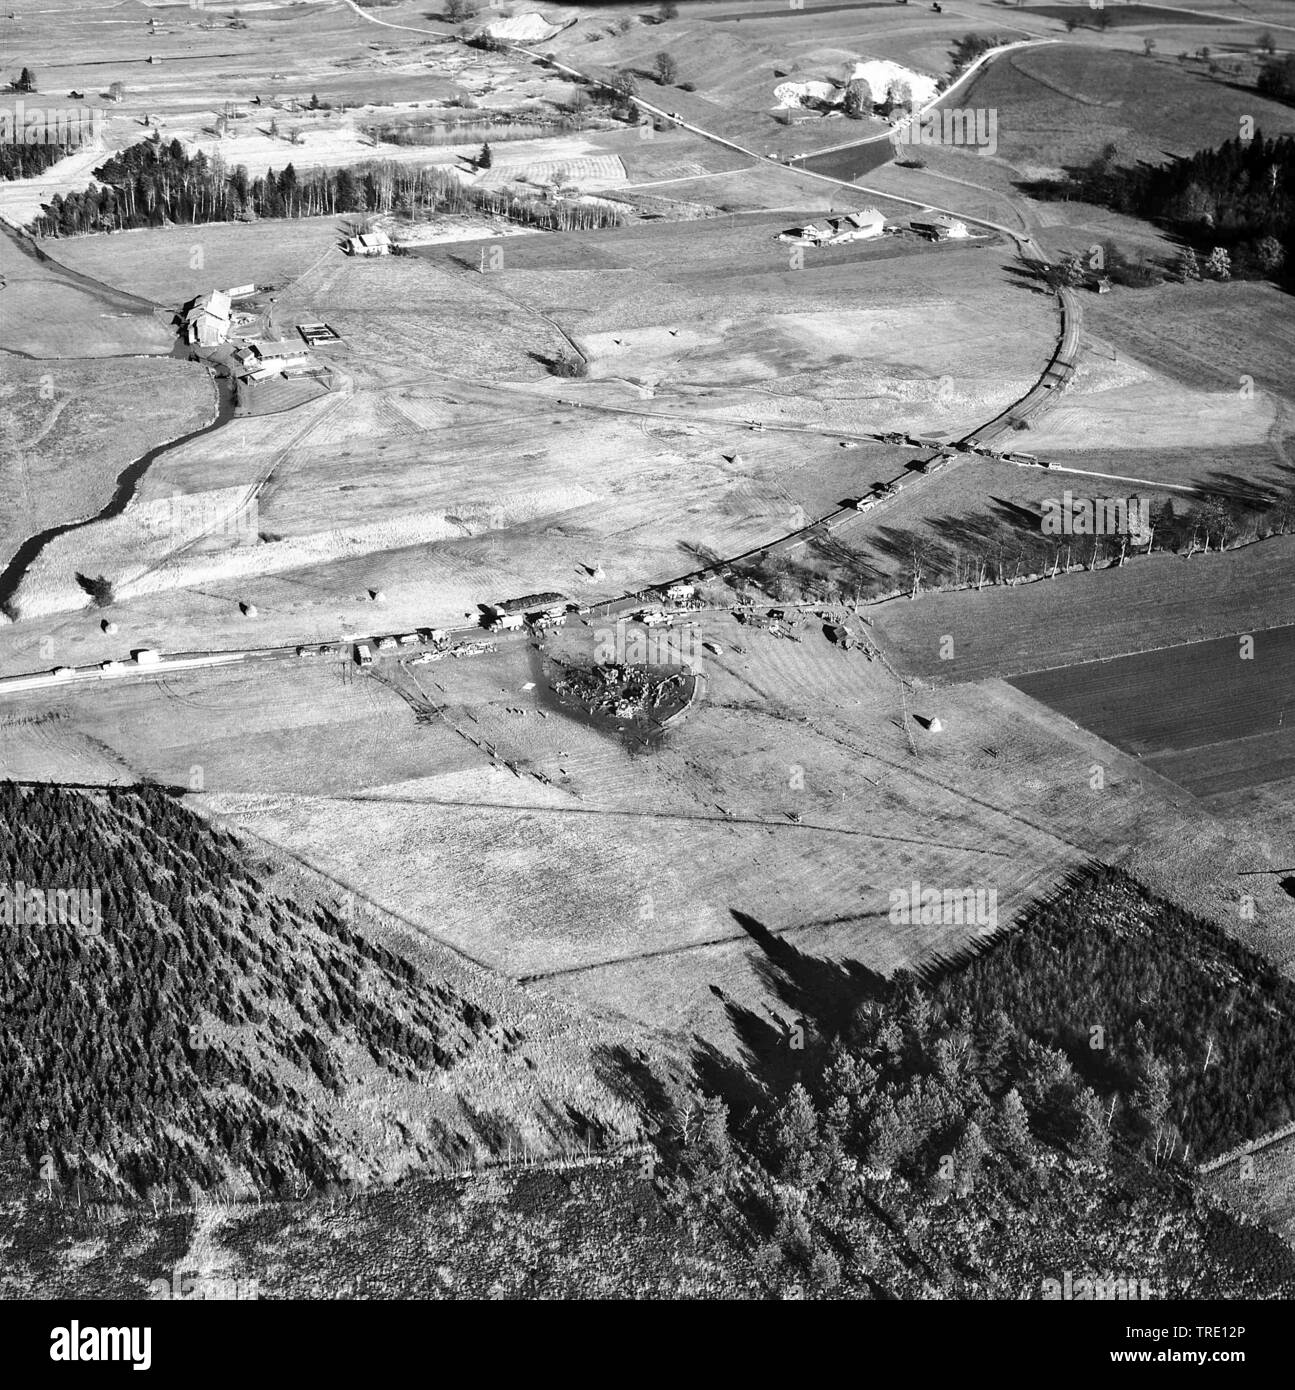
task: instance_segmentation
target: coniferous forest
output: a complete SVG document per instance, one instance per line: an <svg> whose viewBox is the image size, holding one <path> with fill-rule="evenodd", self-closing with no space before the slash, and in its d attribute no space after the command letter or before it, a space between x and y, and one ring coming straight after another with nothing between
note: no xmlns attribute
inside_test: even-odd
<svg viewBox="0 0 1295 1390"><path fill-rule="evenodd" d="M380 162L332 171L318 169L299 174L292 164L253 179L242 165L230 170L201 151L188 157L178 141L144 140L118 153L93 172L101 187L53 198L30 228L38 236L63 236L165 225L333 215L351 213L427 215L434 212L483 213L548 230L581 230L619 225L621 214L612 208L527 196L501 189L478 188L465 184L444 169Z"/></svg>
<svg viewBox="0 0 1295 1390"><path fill-rule="evenodd" d="M803 1048L768 1047L762 1088L754 1089L714 1056L702 1058L712 1093L673 1124L669 1146L675 1206L731 1229L775 1287L889 1297L1039 1298L1060 1269L1146 1279L1155 1297L1295 1294L1295 1256L1277 1237L1237 1215L1201 1185L1196 1163L1289 1123L1295 1106L1295 986L1218 928L1154 897L1121 872L1095 866L977 955L926 980L903 974L889 981L801 956L784 942L750 928L767 953L767 972L804 1031ZM734 1010L734 1023L759 1055L760 1021ZM832 1009L816 1012L814 1002L834 997Z"/></svg>
<svg viewBox="0 0 1295 1390"><path fill-rule="evenodd" d="M1031 185L1032 196L1077 199L1162 224L1178 233L1192 248L1207 253L1220 246L1228 253L1232 278L1276 278L1289 285L1295 281L1295 137L1286 135L1269 140L1257 129L1251 139L1232 138L1216 148L1158 165L1142 163L1132 166L1120 163L1114 145L1063 181Z"/></svg>
<svg viewBox="0 0 1295 1390"><path fill-rule="evenodd" d="M341 1096L361 1063L394 1081L430 1079L448 1070L494 1022L488 1013L424 977L406 960L371 944L325 907L305 909L267 890L235 839L211 828L161 789L113 787L94 794L0 782L0 885L99 890L101 917L94 931L56 922L18 921L12 907L0 915L0 1155L40 1180L81 1196L188 1195L219 1189L297 1194L351 1181L350 1142L333 1127L329 1099ZM457 1136L446 1134L442 1157L456 1152Z"/></svg>
<svg viewBox="0 0 1295 1390"><path fill-rule="evenodd" d="M75 147L43 142L34 144L0 143L0 180L17 180L35 177L71 153Z"/></svg>

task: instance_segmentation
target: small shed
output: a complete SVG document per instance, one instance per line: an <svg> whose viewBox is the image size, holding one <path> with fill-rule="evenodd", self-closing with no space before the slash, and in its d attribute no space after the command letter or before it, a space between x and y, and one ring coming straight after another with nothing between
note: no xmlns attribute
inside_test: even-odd
<svg viewBox="0 0 1295 1390"><path fill-rule="evenodd" d="M378 256L390 254L391 246L387 232L376 230L348 237L346 249L349 254L363 256Z"/></svg>

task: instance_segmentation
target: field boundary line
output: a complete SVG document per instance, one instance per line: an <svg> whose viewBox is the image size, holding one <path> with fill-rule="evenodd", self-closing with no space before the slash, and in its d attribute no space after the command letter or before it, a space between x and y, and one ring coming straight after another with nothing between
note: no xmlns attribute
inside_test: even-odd
<svg viewBox="0 0 1295 1390"><path fill-rule="evenodd" d="M691 814L663 811L641 811L627 808L580 805L536 805L501 802L471 801L409 796L403 797L356 793L347 795L329 795L311 798L316 801L475 810L542 814L602 816L629 819L660 820L784 831L808 831L908 844L914 844L952 851L1011 859L1011 851L972 845L946 843L925 837L897 836L855 827L760 819L755 817Z"/></svg>
<svg viewBox="0 0 1295 1390"><path fill-rule="evenodd" d="M1295 1120L1275 1130L1237 1146L1216 1158L1197 1165L1196 1171L1199 1176L1204 1176L1244 1157L1259 1153L1271 1146L1295 1134Z"/></svg>
<svg viewBox="0 0 1295 1390"><path fill-rule="evenodd" d="M733 934L608 959L591 963L512 977L515 983L524 986L535 982L585 973L698 950L712 948L751 939L749 933L738 926ZM818 920L800 923L777 929L766 929L770 936L781 939L794 933L851 921L865 921L869 919L889 920L888 913L878 911L860 913L823 921Z"/></svg>
<svg viewBox="0 0 1295 1390"><path fill-rule="evenodd" d="M235 814L218 810L200 796L186 799L187 804L192 805L208 818L221 823L238 835L245 835L265 846L275 854L290 860L301 869L362 901L378 914L393 918L419 935L433 940L439 946L476 968L485 971L497 979L509 980L513 978L489 963L479 959L446 939L430 927L379 901L336 874L317 865L305 855L249 827L244 820ZM313 802L322 798L307 798Z"/></svg>
<svg viewBox="0 0 1295 1390"><path fill-rule="evenodd" d="M1179 648L1231 640L1242 635L1260 635L1291 627L1292 623L1278 623L1264 628L1249 627L1211 637L1195 638L1185 641L1165 643L1155 647L1148 647L1080 661L1063 662L1055 666L1035 668L1008 676L983 676L977 679L995 678L1011 682L1027 676L1038 675L1085 666L1094 666L1143 655L1150 655Z"/></svg>

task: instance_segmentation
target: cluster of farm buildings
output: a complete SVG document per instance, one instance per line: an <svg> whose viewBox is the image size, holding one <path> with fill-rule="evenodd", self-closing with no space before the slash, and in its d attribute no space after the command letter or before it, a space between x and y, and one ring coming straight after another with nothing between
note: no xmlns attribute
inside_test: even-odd
<svg viewBox="0 0 1295 1390"><path fill-rule="evenodd" d="M800 245L829 246L876 238L886 234L898 234L905 229L898 226L888 226L882 213L873 207L830 218L821 224L811 223L788 229L779 235L779 240ZM959 219L943 214L922 214L908 219L908 229L929 240L940 241L965 238L970 235L967 225Z"/></svg>
<svg viewBox="0 0 1295 1390"><path fill-rule="evenodd" d="M256 321L256 314L238 310L235 306L259 293L256 284L249 284L228 289L213 289L192 299L182 306L177 319L184 342L215 366L224 368L239 384L258 383L275 378L308 372L311 368L310 348L318 341L335 341L338 335L325 324L303 324L299 330L307 346L304 350L282 342L268 343L260 341L248 331Z"/></svg>

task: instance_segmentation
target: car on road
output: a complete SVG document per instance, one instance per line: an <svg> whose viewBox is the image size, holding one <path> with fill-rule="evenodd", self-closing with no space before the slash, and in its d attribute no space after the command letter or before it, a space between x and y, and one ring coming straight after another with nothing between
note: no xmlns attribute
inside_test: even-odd
<svg viewBox="0 0 1295 1390"><path fill-rule="evenodd" d="M722 645L711 640L704 640L702 644L704 649L715 655L723 655L724 651Z"/></svg>

